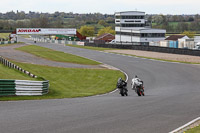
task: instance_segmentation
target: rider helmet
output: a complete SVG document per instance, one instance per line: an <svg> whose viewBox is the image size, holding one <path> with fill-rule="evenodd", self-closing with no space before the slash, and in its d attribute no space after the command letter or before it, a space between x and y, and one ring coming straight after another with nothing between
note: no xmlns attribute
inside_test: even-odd
<svg viewBox="0 0 200 133"><path fill-rule="evenodd" d="M118 82L121 82L122 80L121 76L118 80Z"/></svg>

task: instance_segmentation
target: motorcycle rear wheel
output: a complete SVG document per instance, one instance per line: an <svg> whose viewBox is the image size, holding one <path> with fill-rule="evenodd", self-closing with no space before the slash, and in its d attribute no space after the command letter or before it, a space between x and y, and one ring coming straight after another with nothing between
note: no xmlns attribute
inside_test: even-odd
<svg viewBox="0 0 200 133"><path fill-rule="evenodd" d="M124 96L124 94L123 90L120 90L121 97L122 96Z"/></svg>
<svg viewBox="0 0 200 133"><path fill-rule="evenodd" d="M141 92L140 92L139 88L137 88L137 92L138 96L141 96Z"/></svg>

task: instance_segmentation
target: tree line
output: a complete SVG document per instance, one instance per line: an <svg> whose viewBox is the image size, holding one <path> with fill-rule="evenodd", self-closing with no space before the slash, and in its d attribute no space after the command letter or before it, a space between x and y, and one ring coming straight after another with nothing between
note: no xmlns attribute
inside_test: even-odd
<svg viewBox="0 0 200 133"><path fill-rule="evenodd" d="M164 15L160 14L162 15L153 15L155 16L150 15L148 16L148 20L152 22L152 27L154 28L158 28L165 29L168 31L166 32L176 33L180 33L185 31L189 31L200 32L200 16L199 14L193 15Z"/></svg>
<svg viewBox="0 0 200 133"><path fill-rule="evenodd" d="M17 28L70 28L74 28L81 30L81 27L83 27L82 29L87 28L94 29L94 35L99 35L100 30L102 30L102 29L106 32L111 32L112 34L116 34L113 32L115 25L115 18L114 13L110 15L111 14L92 13L84 14L80 14L71 12L67 13L63 12L45 13L34 12L28 11L30 12L26 13L23 11L19 11L15 12L13 11L9 11L11 12L4 13L0 13L0 31L7 30L12 31L10 30L14 30ZM196 14L197 15L171 15L153 14L148 14L147 13L146 18L149 22L152 22L152 26L153 28L157 28L166 29L168 33L169 32L174 33L181 33L185 31L191 31L200 32L200 15Z"/></svg>

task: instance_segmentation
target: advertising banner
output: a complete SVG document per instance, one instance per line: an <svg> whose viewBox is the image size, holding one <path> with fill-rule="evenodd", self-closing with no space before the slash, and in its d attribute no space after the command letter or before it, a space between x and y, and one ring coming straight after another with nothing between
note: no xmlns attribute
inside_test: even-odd
<svg viewBox="0 0 200 133"><path fill-rule="evenodd" d="M36 34L40 35L38 34L49 35L55 35L59 34L68 35L76 35L76 29L70 28L17 28L16 30L16 34L20 35L21 33L21 35L26 34Z"/></svg>

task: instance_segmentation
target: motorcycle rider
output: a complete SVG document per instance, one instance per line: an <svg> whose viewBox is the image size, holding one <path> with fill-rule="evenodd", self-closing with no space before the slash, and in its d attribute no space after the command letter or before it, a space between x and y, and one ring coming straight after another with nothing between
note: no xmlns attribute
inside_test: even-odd
<svg viewBox="0 0 200 133"><path fill-rule="evenodd" d="M127 83L120 77L118 80L117 84L117 88L126 87L127 85Z"/></svg>
<svg viewBox="0 0 200 133"><path fill-rule="evenodd" d="M128 96L128 92L127 94L128 91L127 86L127 82L126 82L121 78L119 78L117 83L117 87L120 91L119 94L121 94L122 96L126 95L124 96Z"/></svg>
<svg viewBox="0 0 200 133"><path fill-rule="evenodd" d="M134 91L136 88L136 84L137 82L141 82L143 87L143 82L140 78L139 79L137 75L134 76L136 77L132 79L132 81L131 86Z"/></svg>

